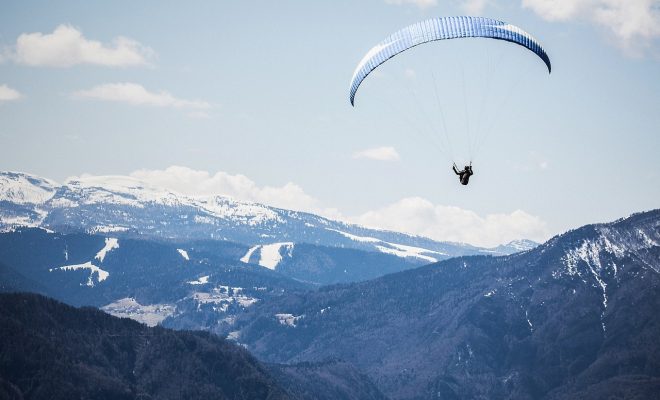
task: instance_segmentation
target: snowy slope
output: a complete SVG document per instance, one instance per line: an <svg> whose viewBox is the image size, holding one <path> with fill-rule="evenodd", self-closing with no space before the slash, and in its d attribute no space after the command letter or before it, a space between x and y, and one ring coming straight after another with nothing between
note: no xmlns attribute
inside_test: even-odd
<svg viewBox="0 0 660 400"><path fill-rule="evenodd" d="M240 260L242 262L247 263L251 262L253 255L258 254L259 258L256 262L259 265L272 270L276 269L278 265L282 260L284 255L291 257L294 246L294 243L290 242L286 242L282 243L275 243L264 245L252 246Z"/></svg>
<svg viewBox="0 0 660 400"><path fill-rule="evenodd" d="M42 204L52 197L58 184L50 180L20 173L7 172L0 174L0 202L5 201L17 204Z"/></svg>
<svg viewBox="0 0 660 400"><path fill-rule="evenodd" d="M87 287L92 287L106 280L110 275L110 273L94 264L96 262L103 263L108 253L115 249L119 249L119 243L117 238L105 238L105 244L103 248L98 251L94 257L94 260L85 262L81 264L67 265L61 267L51 268L50 267L49 272L63 271L68 271L89 270L89 275L85 284ZM68 260L68 251L65 250L65 259Z"/></svg>
<svg viewBox="0 0 660 400"><path fill-rule="evenodd" d="M118 239L114 238L105 238L105 246L96 254L95 259L99 260L102 263L109 252L115 249L119 248L119 244Z"/></svg>

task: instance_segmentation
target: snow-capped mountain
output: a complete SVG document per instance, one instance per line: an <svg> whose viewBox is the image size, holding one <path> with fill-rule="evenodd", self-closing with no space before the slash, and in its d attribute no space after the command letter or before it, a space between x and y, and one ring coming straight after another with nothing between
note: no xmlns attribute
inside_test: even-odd
<svg viewBox="0 0 660 400"><path fill-rule="evenodd" d="M0 173L0 201L10 202L17 204L40 204L51 198L54 194L57 184L53 181L42 178L31 176L26 174L14 173Z"/></svg>
<svg viewBox="0 0 660 400"><path fill-rule="evenodd" d="M386 253L289 242L261 245L246 245L217 240L174 242L82 233L65 234L37 229L20 229L0 234L0 291L34 291L52 296L71 304L97 306L114 315L134 319L148 325L209 330L241 343L264 361L282 363L313 362L340 358L360 369L393 399L441 398L607 398L654 398L660 375L660 335L660 210L654 210L608 224L590 225L562 234L531 250L500 257L482 256L459 257L368 280L361 276L358 282L320 288L307 282L324 273L314 270L318 260L329 259L359 269L361 262L383 268L385 259L402 260Z"/></svg>
<svg viewBox="0 0 660 400"><path fill-rule="evenodd" d="M237 319L231 335L261 359L274 363L312 362L333 357L352 363L365 372L390 398L403 400L439 398L460 399L488 398L545 399L658 398L660 376L660 209L642 213L611 223L585 226L558 236L532 250L502 257L458 257L364 282L333 286L300 294L285 294L268 302L257 303Z"/></svg>
<svg viewBox="0 0 660 400"><path fill-rule="evenodd" d="M306 213L281 209L259 204L240 201L224 196L188 196L153 187L136 179L127 177L86 177L68 181L61 185L49 180L26 174L6 172L0 174L0 230L10 230L19 226L39 227L62 232L112 233L117 236L147 237L181 241L210 239L231 241L252 246L242 258L245 262L255 262L272 269L297 243L308 243L331 247L350 248L395 255L416 264L429 263L459 255L478 254L503 255L531 248L536 244L526 240L491 249L484 249L466 244L434 241L428 238L389 231L371 229Z"/></svg>

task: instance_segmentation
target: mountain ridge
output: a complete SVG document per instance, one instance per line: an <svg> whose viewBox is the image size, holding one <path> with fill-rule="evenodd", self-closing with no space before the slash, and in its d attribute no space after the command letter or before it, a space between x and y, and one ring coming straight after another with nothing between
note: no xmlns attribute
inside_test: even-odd
<svg viewBox="0 0 660 400"><path fill-rule="evenodd" d="M160 328L150 328L129 320L116 318L92 308L77 309L39 295L13 293L0 295L0 331L3 339L0 343L4 359L0 366L0 397L43 399L91 398L100 399L130 399L151 398L176 399L184 398L207 399L291 399L263 366L244 349L204 332L176 332Z"/></svg>
<svg viewBox="0 0 660 400"><path fill-rule="evenodd" d="M71 179L61 185L49 180L25 173L0 172L0 230L8 230L18 226L41 227L63 232L79 231L130 236L146 236L163 239L180 240L203 239L226 240L253 246L287 242L316 244L335 247L345 247L392 254L418 264L436 261L458 255L475 254L508 254L534 247L536 243L523 240L491 248L482 248L463 243L441 242L420 236L379 229L368 228L307 213L266 206L258 203L238 201L226 196L190 196L152 187L135 178L114 176Z"/></svg>
<svg viewBox="0 0 660 400"><path fill-rule="evenodd" d="M600 398L596 395L610 392L626 399L636 393L642 398L648 398L660 384L660 347L657 342L660 330L660 210L652 210L610 223L588 225L556 236L532 250L507 256L464 256L388 275L365 282L327 286L313 292L284 296L268 303L258 304L238 319L234 336L258 357L269 362L312 362L332 356L342 358L363 370L392 399L457 398L534 398L567 399L582 395L586 398ZM291 323L283 324L279 315L287 315Z"/></svg>
<svg viewBox="0 0 660 400"><path fill-rule="evenodd" d="M121 235L121 231L100 235L56 232L57 224L0 234L0 273L12 280L8 285L20 288L36 281L75 304L93 304L112 314L179 329L202 329L217 333L244 346L265 363L307 365L309 369L285 366L275 368L295 374L288 383L301 395L314 388L299 380L335 375L356 383L363 374L387 396L396 400L412 400L432 398L598 398L605 394L644 398L660 386L660 317L660 210L650 210L611 222L587 225L556 236L533 249L502 256L490 252L464 255L422 266L385 265L397 255L345 247L327 247L288 240L243 244L211 239L175 240L152 234ZM110 217L122 212L153 225L150 232L160 229L163 212L169 218L181 218L181 208L147 202L129 209L105 200L118 194L95 189L80 198L82 202L93 198L92 207L56 209L53 217L66 222L66 216L95 227L95 212ZM350 241L376 247L386 242L363 232L349 232L325 225L322 229ZM355 267L353 281L333 281L344 264ZM0 211L30 209L29 203L0 202ZM389 251L426 252L390 240ZM64 203L76 200L64 187L63 196L50 198ZM316 279L334 283L323 287L306 282ZM373 279L373 265L382 273L393 273ZM247 229L263 229L244 220ZM138 198L123 192L125 202ZM147 207L147 214L134 214ZM225 233L234 228L224 225Z"/></svg>
<svg viewBox="0 0 660 400"><path fill-rule="evenodd" d="M4 355L0 367L0 399L68 399L73 398L114 399L210 399L277 400L386 399L369 379L347 364L336 362L283 366L265 365L254 358L244 348L207 332L175 331L158 327L148 327L130 320L117 318L92 308L74 308L41 295L20 293L0 294L0 351ZM331 393L323 388L333 388Z"/></svg>

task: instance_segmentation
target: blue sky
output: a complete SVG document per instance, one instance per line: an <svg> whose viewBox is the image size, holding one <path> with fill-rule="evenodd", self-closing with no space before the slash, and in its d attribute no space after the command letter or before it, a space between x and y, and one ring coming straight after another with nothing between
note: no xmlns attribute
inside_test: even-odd
<svg viewBox="0 0 660 400"><path fill-rule="evenodd" d="M221 193L278 206L311 211L367 225L422 234L433 238L490 245L521 237L541 240L570 228L608 220L660 206L660 112L660 3L656 0L476 0L464 1L404 0L332 1L87 2L3 2L0 22L0 169L33 173L60 181L79 175L130 175L185 193ZM368 49L399 28L426 18L469 14L498 18L522 27L541 41L553 61L553 73L548 75L542 63L522 49L507 43L467 40L421 46L390 61L365 81L353 109L348 102L348 85L355 66ZM475 175L469 187L461 187L453 173L437 109L445 116L456 160L469 158L465 137L479 125L490 127L474 160Z"/></svg>

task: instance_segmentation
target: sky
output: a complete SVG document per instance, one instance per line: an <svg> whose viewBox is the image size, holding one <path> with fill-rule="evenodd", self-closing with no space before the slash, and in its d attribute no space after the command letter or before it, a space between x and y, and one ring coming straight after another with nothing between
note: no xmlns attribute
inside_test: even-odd
<svg viewBox="0 0 660 400"><path fill-rule="evenodd" d="M126 175L186 194L222 194L284 208L307 211L369 226L418 234L433 238L490 246L521 238L541 241L569 229L596 222L605 222L660 206L660 0L428 0L226 1L1 2L0 10L0 170L21 171L61 181L87 175ZM367 51L394 31L429 17L477 15L500 19L521 27L541 42L553 63L552 75L532 53L510 43L481 39L444 41L417 47L390 60L365 80L351 108L347 91L354 69ZM452 160L462 164L472 159L475 173L468 186L461 186L451 170Z"/></svg>

